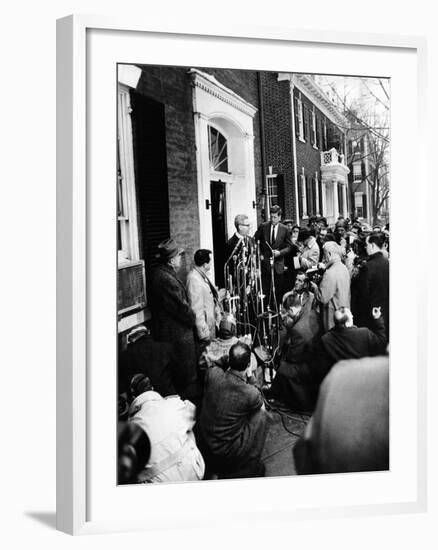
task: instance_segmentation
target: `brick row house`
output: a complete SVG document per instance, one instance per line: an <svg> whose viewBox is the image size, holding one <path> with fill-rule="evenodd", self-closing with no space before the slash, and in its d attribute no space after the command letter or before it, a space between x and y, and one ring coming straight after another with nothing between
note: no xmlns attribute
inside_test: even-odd
<svg viewBox="0 0 438 550"><path fill-rule="evenodd" d="M324 215L333 224L339 215L348 213L347 177L349 170L344 161L346 148L345 129L348 123L310 77L302 75L206 68L118 65L117 204L118 246L118 329L121 334L148 319L147 299L149 275L156 262L155 255L159 241L171 236L187 250L181 275L184 280L196 248L213 249L214 266L211 272L217 285L223 284L224 244L234 231L233 218L240 212L249 215L253 233L260 222L266 219L273 204L281 204L285 215L305 226L310 215Z"/></svg>
<svg viewBox="0 0 438 550"><path fill-rule="evenodd" d="M280 189L278 202L283 208L287 217L295 220L301 225L305 225L311 216L325 216L329 224L334 224L339 215L347 216L349 209L347 185L349 169L346 163L346 134L349 123L327 97L323 90L317 85L312 76L290 73L262 73L263 88L264 122L268 163L276 174Z"/></svg>

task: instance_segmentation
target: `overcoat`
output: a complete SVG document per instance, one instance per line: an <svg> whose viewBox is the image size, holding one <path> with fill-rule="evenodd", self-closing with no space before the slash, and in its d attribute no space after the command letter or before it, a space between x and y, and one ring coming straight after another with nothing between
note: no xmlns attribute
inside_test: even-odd
<svg viewBox="0 0 438 550"><path fill-rule="evenodd" d="M200 340L213 340L216 336L216 326L220 319L220 314L217 296L214 295L211 283L206 279L207 275L204 276L195 266L188 274L186 286L190 305L195 315L197 335Z"/></svg>
<svg viewBox="0 0 438 550"><path fill-rule="evenodd" d="M172 343L178 356L180 367L176 376L175 385L179 388L183 388L196 380L196 357L194 333L195 329L195 315L191 309L185 287L178 277L172 266L165 264L157 267L152 276L150 303L152 317L151 321L152 333L155 340Z"/></svg>
<svg viewBox="0 0 438 550"><path fill-rule="evenodd" d="M386 335L389 336L389 261L380 251L368 257L367 262L361 267L357 288L359 306L358 317L354 321L360 326L366 326L372 329L373 323L371 312L373 307L381 307L382 316L385 324Z"/></svg>

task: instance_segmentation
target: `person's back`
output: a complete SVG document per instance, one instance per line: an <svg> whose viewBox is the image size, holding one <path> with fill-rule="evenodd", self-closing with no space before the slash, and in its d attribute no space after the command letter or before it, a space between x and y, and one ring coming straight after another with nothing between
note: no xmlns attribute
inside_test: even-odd
<svg viewBox="0 0 438 550"><path fill-rule="evenodd" d="M130 421L136 423L145 431L149 438L151 447L150 459L138 477L138 481L152 483L158 482L187 481L199 480L203 478L205 467L202 456L197 447L192 429L194 428L196 407L189 401L182 401L178 395L164 398L154 391L147 391L137 396L131 404L129 413Z"/></svg>
<svg viewBox="0 0 438 550"><path fill-rule="evenodd" d="M232 454L237 456L246 452L247 448L251 443L251 413L258 411L264 403L261 394L254 386L245 382L243 378L228 370L224 372L221 367L212 367L207 371L205 380L203 405L200 418L200 429L205 441L213 452L222 455Z"/></svg>
<svg viewBox="0 0 438 550"><path fill-rule="evenodd" d="M298 474L334 473L387 470L389 466L389 362L387 356L344 361L337 364L326 378L320 390L316 410L305 434L294 447L294 459Z"/></svg>
<svg viewBox="0 0 438 550"><path fill-rule="evenodd" d="M384 326L382 321L381 325L383 334L377 335L366 327L334 327L322 337L322 342L326 351L330 357L333 363L343 359L369 357L384 354L386 342Z"/></svg>
<svg viewBox="0 0 438 550"><path fill-rule="evenodd" d="M199 424L199 432L207 463L215 470L225 477L251 477L264 475L264 466L259 462L266 435L266 412L264 408L262 395L254 385L255 378L247 372L250 368L251 351L248 345L238 342L231 347L229 355L229 369L225 372L219 367L212 367L206 371L204 386L204 395Z"/></svg>

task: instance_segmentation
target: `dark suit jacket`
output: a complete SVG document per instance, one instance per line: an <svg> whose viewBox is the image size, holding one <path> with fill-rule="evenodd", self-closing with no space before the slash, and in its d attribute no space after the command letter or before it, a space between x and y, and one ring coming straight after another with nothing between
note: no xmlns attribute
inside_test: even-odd
<svg viewBox="0 0 438 550"><path fill-rule="evenodd" d="M270 221L261 224L254 235L254 239L260 242L260 250L263 257L262 264L262 268L265 272L270 270L270 259L272 255L270 247L271 249L280 251L280 255L274 259L274 270L276 274L281 275L284 273L285 257L291 250L291 244L286 226L280 223L278 225L277 233L275 241L272 245L270 241L271 239L272 226Z"/></svg>
<svg viewBox="0 0 438 550"><path fill-rule="evenodd" d="M265 411L261 411L263 400L261 393L252 385L244 381L239 375L228 370L224 372L221 368L216 366L207 370L205 380L203 405L200 413L199 428L203 438L208 447L215 455L224 456L230 459L252 455L256 449L260 450L263 443L260 439L264 437Z"/></svg>
<svg viewBox="0 0 438 550"><path fill-rule="evenodd" d="M371 311L373 307L381 306L382 316L385 324L386 334L389 335L389 261L380 251L368 257L366 264L361 268L357 285L357 289L359 308L359 318L354 319L358 325L372 328L374 323L372 318Z"/></svg>
<svg viewBox="0 0 438 550"><path fill-rule="evenodd" d="M235 233L228 241L225 248L226 254L226 262L235 249L239 239ZM255 245L252 237L247 236L246 239L247 255L247 259L249 258L249 254L253 249ZM235 260L231 259L228 264L230 274L232 274L234 269L234 261ZM240 246L236 249L236 254L238 255L242 252L242 247Z"/></svg>

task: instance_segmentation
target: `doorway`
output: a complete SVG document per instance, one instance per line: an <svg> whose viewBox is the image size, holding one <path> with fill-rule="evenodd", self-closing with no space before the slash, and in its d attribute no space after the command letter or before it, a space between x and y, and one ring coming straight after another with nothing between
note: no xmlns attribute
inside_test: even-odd
<svg viewBox="0 0 438 550"><path fill-rule="evenodd" d="M215 284L220 288L224 287L224 265L226 261L226 243L228 239L227 232L227 218L226 214L227 210L226 199L226 187L225 182L219 181L210 181L211 211L211 216L213 243L213 252L214 266Z"/></svg>

